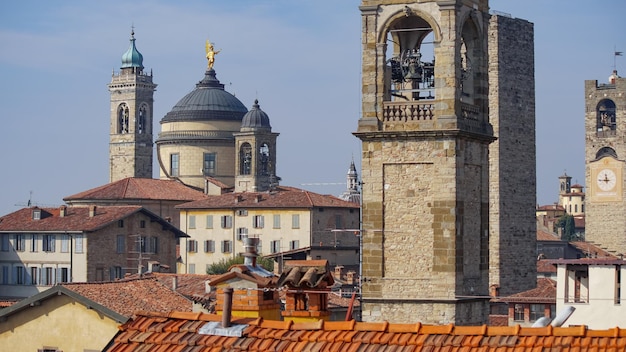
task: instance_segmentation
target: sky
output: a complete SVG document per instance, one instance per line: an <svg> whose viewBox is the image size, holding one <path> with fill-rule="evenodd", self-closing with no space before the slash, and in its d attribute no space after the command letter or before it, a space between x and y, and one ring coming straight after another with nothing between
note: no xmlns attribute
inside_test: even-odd
<svg viewBox="0 0 626 352"><path fill-rule="evenodd" d="M227 1L186 0L88 1L80 0L50 1L23 0L0 2L0 120L3 126L0 141L3 162L0 174L0 216L25 207L28 201L41 206L59 206L63 198L108 183L109 106L108 85L113 70L119 71L122 55L129 46L130 30L134 28L137 48L142 53L146 72L152 70L154 82L158 84L154 105L154 139L160 130L160 119L204 77L206 65L204 42L209 39L219 51L214 66L219 80L250 109L257 98L262 109L269 115L273 131L278 132L277 173L282 179L281 184L303 188L319 193L339 195L346 187L346 173L353 158L360 171L360 141L351 134L356 131L361 109L360 91L361 21L358 0L249 0ZM554 203L558 198L558 177L567 172L573 183L584 184L584 80L595 80L604 83L616 65L622 76L626 75L626 56L614 56L615 51L626 51L626 2L619 0L584 1L580 0L491 0L490 9L534 23L535 47L537 175L537 201L541 205ZM154 177L159 177L155 162Z"/></svg>

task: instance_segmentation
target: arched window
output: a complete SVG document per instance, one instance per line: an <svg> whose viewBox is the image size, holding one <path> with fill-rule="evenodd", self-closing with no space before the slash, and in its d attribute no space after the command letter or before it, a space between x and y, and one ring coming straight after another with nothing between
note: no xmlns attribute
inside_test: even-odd
<svg viewBox="0 0 626 352"><path fill-rule="evenodd" d="M618 158L617 155L617 154L613 148L607 147L602 147L596 154L596 160L606 156L610 156L616 159Z"/></svg>
<svg viewBox="0 0 626 352"><path fill-rule="evenodd" d="M117 132L123 134L128 133L129 131L129 110L127 105L125 104L121 104L118 108L118 127Z"/></svg>
<svg viewBox="0 0 626 352"><path fill-rule="evenodd" d="M264 143L263 143L259 149L259 161L258 174L262 176L268 176L270 173L270 166L269 168L270 161L270 150L268 144Z"/></svg>
<svg viewBox="0 0 626 352"><path fill-rule="evenodd" d="M605 99L600 101L596 109L597 127L598 131L614 131L616 128L616 105L611 99Z"/></svg>
<svg viewBox="0 0 626 352"><path fill-rule="evenodd" d="M474 78L480 73L478 71L480 67L477 64L482 60L480 46L478 38L478 31L472 18L468 18L464 23L461 35L461 46L459 51L460 55L459 59L461 72L459 81L461 90L461 101L472 105L476 103L476 93L479 89L476 85L478 81Z"/></svg>
<svg viewBox="0 0 626 352"><path fill-rule="evenodd" d="M243 143L240 149L239 154L239 163L240 175L251 175L252 159L252 146L248 143Z"/></svg>
<svg viewBox="0 0 626 352"><path fill-rule="evenodd" d="M147 114L147 107L144 105L142 105L139 110L138 114L137 123L137 133L139 134L143 134L147 132L146 130L147 124L146 126Z"/></svg>
<svg viewBox="0 0 626 352"><path fill-rule="evenodd" d="M387 35L387 43L386 62L388 68L385 81L388 96L384 100L393 101L402 101L434 99L434 67L433 30L428 22L407 9L405 15L396 19L390 26Z"/></svg>

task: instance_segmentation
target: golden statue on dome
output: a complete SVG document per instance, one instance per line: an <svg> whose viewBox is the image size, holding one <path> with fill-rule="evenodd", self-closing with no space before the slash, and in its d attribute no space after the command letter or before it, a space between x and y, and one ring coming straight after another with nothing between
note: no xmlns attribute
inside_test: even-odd
<svg viewBox="0 0 626 352"><path fill-rule="evenodd" d="M222 50L219 50L215 51L214 48L213 44L208 40L206 42L206 57L208 61L208 67L209 69L213 69L214 62L215 60L215 56Z"/></svg>

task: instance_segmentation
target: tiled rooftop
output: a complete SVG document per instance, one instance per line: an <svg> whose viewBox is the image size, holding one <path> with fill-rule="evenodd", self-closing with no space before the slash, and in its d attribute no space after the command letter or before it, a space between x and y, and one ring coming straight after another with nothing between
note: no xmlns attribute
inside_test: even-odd
<svg viewBox="0 0 626 352"><path fill-rule="evenodd" d="M555 234L544 230L538 229L536 233L538 242L539 241L561 241L561 239Z"/></svg>
<svg viewBox="0 0 626 352"><path fill-rule="evenodd" d="M334 196L328 195L324 195L292 187L281 186L272 192L255 192L229 193L221 195L210 196L206 199L185 203L175 207L179 209L222 209L247 208L303 208L326 207L337 207L359 209L359 204L342 200Z"/></svg>
<svg viewBox="0 0 626 352"><path fill-rule="evenodd" d="M533 289L525 291L508 296L498 298L498 301L516 303L548 303L556 304L556 283L554 280L546 278L537 278L537 287Z"/></svg>
<svg viewBox="0 0 626 352"><path fill-rule="evenodd" d="M4 216L0 217L0 231L83 231L87 232L96 231L120 219L123 219L137 212L143 212L154 219L171 228L177 235L185 235L181 231L175 228L164 220L140 206L100 206L95 208L95 215L90 217L90 207L86 206L82 207L65 207L65 215L60 217L60 208L40 208L34 207L21 209L17 211ZM41 210L41 218L37 220L33 220L33 212L36 208Z"/></svg>
<svg viewBox="0 0 626 352"><path fill-rule="evenodd" d="M154 278L145 278L143 279L133 279L108 282L82 283L70 283L62 284L62 286L109 309L127 317L131 317L135 312L140 311L171 312L170 311L192 311L192 302L186 298L160 283Z"/></svg>
<svg viewBox="0 0 626 352"><path fill-rule="evenodd" d="M338 351L345 352L368 351L457 351L461 352L496 351L500 352L555 351L565 352L574 351L624 351L626 347L626 330L617 328L606 330L588 330L584 326L571 328L553 327L532 328L516 326L509 327L477 326L434 326L417 324L391 324L386 322L370 323L352 321L300 323L247 318L232 320L233 325L242 324L241 336L221 336L226 334L199 333L200 329L209 322L221 322L221 316L201 313L143 313L121 326L120 331L104 351L111 352L152 351L166 352L171 351L291 351L295 352L314 351Z"/></svg>
<svg viewBox="0 0 626 352"><path fill-rule="evenodd" d="M74 200L139 200L137 199L152 200L191 201L206 198L203 192L195 190L175 180L165 180L146 178L126 178L121 180L111 183L69 196L64 198L64 201L70 202Z"/></svg>
<svg viewBox="0 0 626 352"><path fill-rule="evenodd" d="M586 257L591 258L608 258L615 259L619 258L616 255L589 242L578 241L576 242L570 242L571 246L572 245L582 252Z"/></svg>

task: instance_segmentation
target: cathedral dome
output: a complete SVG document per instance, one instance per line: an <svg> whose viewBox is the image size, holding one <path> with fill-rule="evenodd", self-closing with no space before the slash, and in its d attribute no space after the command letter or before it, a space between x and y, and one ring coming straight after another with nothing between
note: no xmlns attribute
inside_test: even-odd
<svg viewBox="0 0 626 352"><path fill-rule="evenodd" d="M130 45L128 49L122 56L122 69L127 68L138 68L143 69L143 57L141 53L137 49L135 45L134 31L131 31Z"/></svg>
<svg viewBox="0 0 626 352"><path fill-rule="evenodd" d="M208 121L212 120L227 121L241 121L242 117L247 113L247 109L239 99L224 90L224 85L217 80L214 69L210 69L206 71L204 79L197 83L195 89L186 95L176 103L172 110L165 115L161 122L186 121Z"/></svg>
<svg viewBox="0 0 626 352"><path fill-rule="evenodd" d="M267 129L271 129L269 117L265 112L261 110L257 100L255 100L254 104L251 110L245 114L242 121L241 130L243 131L262 128Z"/></svg>

